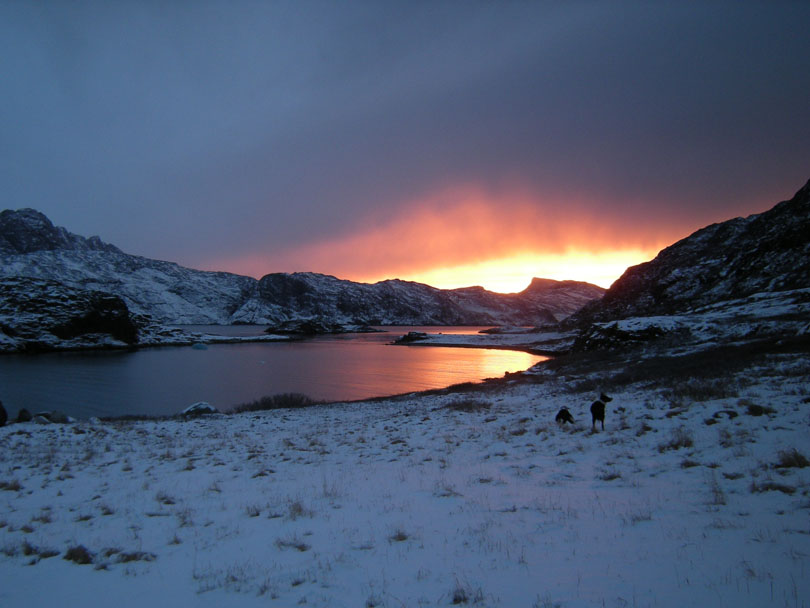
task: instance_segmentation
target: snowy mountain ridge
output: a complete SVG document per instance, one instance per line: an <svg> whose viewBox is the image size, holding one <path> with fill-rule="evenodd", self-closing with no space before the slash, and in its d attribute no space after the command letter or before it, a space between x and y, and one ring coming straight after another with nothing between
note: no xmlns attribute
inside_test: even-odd
<svg viewBox="0 0 810 608"><path fill-rule="evenodd" d="M121 297L134 314L151 316L155 321L168 324L192 324L277 323L297 319L322 318L334 323L449 325L534 325L557 322L605 292L601 287L581 282L538 280L520 294L497 294L478 288L443 290L417 283L393 280L372 284L362 284L316 273L270 274L259 280L230 273L193 270L176 264L127 254L97 237L85 238L53 225L46 216L32 209L0 212L0 277L27 277L61 282L70 287L105 292Z"/></svg>
<svg viewBox="0 0 810 608"><path fill-rule="evenodd" d="M64 228L55 226L44 214L29 208L16 211L6 210L0 212L0 254L30 253L45 250L102 251L117 253L122 253L117 247L103 242L97 235L87 238L71 233Z"/></svg>

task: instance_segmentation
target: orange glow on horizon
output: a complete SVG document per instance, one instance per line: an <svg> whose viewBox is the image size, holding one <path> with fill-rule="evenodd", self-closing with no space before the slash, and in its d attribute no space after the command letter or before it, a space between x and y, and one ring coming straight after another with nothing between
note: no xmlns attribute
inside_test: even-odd
<svg viewBox="0 0 810 608"><path fill-rule="evenodd" d="M583 281L607 288L629 267L652 259L658 251L639 250L597 252L570 252L563 254L521 254L512 257L453 267L431 269L398 276L399 279L418 282L445 289L475 286L481 286L490 291L501 293L517 293L527 288L533 278ZM390 277L359 278L363 282L373 283Z"/></svg>
<svg viewBox="0 0 810 608"><path fill-rule="evenodd" d="M318 272L349 280L371 283L394 278L419 282L441 288L481 286L489 290L504 293L520 292L528 286L532 278L585 281L607 288L630 266L650 260L665 246L688 234L690 227L683 225L680 217L655 217L642 212L632 216L617 217L609 215L608 206L597 212L602 207L569 197L564 200L515 188L496 193L471 186L459 186L413 201L400 201L391 207L381 205L376 215L360 218L352 231L313 238L296 246L265 254L258 251L228 260L209 261L204 267L260 277L271 272ZM395 215L385 215L390 208L399 210Z"/></svg>
<svg viewBox="0 0 810 608"><path fill-rule="evenodd" d="M571 251L564 253L523 253L497 259L452 266L440 266L387 274L369 275L353 272L336 272L329 269L310 268L297 270L331 274L343 279L366 283L374 283L390 279L418 282L442 289L450 289L479 286L493 292L504 293L517 293L527 288L533 278L582 281L608 288L630 267L653 259L659 250L655 248L645 249L631 249L595 252L591 251ZM229 263L212 265L208 270L221 270L225 267L229 271L259 278L271 272L292 272L296 270L267 270L269 265L262 256L247 256Z"/></svg>

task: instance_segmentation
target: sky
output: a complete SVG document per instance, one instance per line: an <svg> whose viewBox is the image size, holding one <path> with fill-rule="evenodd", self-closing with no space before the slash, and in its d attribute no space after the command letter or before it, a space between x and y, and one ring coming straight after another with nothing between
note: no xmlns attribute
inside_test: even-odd
<svg viewBox="0 0 810 608"><path fill-rule="evenodd" d="M810 2L483 2L150 1L84 2L0 0L0 173L5 209L35 208L74 233L99 236L127 252L208 270L223 270L259 277L271 272L313 271L366 282L398 277L448 288L475 285L506 292L522 290L533 277L585 280L607 287L629 266L651 259L659 250L707 224L763 211L793 195L810 177Z"/></svg>

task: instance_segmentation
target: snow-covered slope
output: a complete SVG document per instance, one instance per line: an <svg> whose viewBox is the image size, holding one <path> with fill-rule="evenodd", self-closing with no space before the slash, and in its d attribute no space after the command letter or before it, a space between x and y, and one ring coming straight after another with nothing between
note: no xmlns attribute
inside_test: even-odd
<svg viewBox="0 0 810 608"><path fill-rule="evenodd" d="M0 271L4 276L32 277L58 281L74 286L115 294L124 299L131 310L139 314L147 314L164 323L192 323L229 324L232 315L255 291L256 279L232 274L196 271L174 264L116 252L76 250L49 250L25 254L3 255Z"/></svg>
<svg viewBox="0 0 810 608"><path fill-rule="evenodd" d="M496 294L479 287L451 290L442 290L418 283L395 280L384 281L374 284L362 284L313 273L278 274L265 275L259 282L256 306L272 307L272 313L280 315L292 310L302 318L325 317L343 323L364 323L374 325L534 325L556 321L569 315L590 300L600 297L604 290L596 286L585 283L536 280L530 287L518 294Z"/></svg>
<svg viewBox="0 0 810 608"><path fill-rule="evenodd" d="M590 303L572 318L570 322L605 321L629 317L680 313L704 306L745 297L756 293L785 291L810 287L810 180L791 200L782 202L766 212L745 218L739 218L706 227L660 252L654 260L628 269L611 287L601 300Z"/></svg>
<svg viewBox="0 0 810 608"><path fill-rule="evenodd" d="M146 315L132 313L122 298L108 293L75 287L56 281L26 277L0 278L0 352L22 352L29 353L56 350L127 348L138 346L189 345L198 342L248 341L247 337L240 339L200 334L163 326ZM280 336L251 337L249 341L270 341L287 339Z"/></svg>
<svg viewBox="0 0 810 608"><path fill-rule="evenodd" d="M678 385L670 382L611 386L605 430L592 433L588 405L603 380L596 374L539 373L543 382L514 382L474 395L432 395L294 410L258 412L187 421L84 422L68 425L23 423L0 428L0 568L4 574L0 604L7 607L71 605L97 606L101 597L115 598L117 608L153 606L313 606L326 607L441 606L597 608L606 606L715 607L805 606L810 595L808 518L807 363L795 355L781 355L740 370L699 377ZM560 407L569 407L577 423L560 427L553 420Z"/></svg>
<svg viewBox="0 0 810 608"><path fill-rule="evenodd" d="M0 277L31 277L62 282L71 286L107 292L121 297L133 313L149 315L158 322L223 324L240 323L275 323L296 319L322 318L332 323L451 325L455 324L534 325L558 320L571 314L589 300L601 296L604 290L588 283L537 281L521 294L501 295L476 288L447 291L412 282L386 281L372 285L357 283L315 273L270 274L260 280L228 273L198 271L167 262L129 255L95 237L87 239L56 227L42 214L33 209L0 212Z"/></svg>

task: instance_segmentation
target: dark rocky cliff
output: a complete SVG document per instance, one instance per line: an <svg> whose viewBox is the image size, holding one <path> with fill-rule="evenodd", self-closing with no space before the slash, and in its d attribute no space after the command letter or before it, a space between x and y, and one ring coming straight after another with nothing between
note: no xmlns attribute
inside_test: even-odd
<svg viewBox="0 0 810 608"><path fill-rule="evenodd" d="M587 305L568 321L574 323L615 320L631 317L680 313L724 301L746 297L759 292L776 292L810 287L810 181L789 200L782 202L765 212L708 226L663 250L651 261L628 269L611 287L602 298Z"/></svg>
<svg viewBox="0 0 810 608"><path fill-rule="evenodd" d="M83 348L90 346L113 346L136 345L139 337L139 326L121 298L106 293L69 287L58 282L24 277L0 279L0 350L29 351L49 350L58 346L63 348L72 341L77 340L77 345Z"/></svg>

